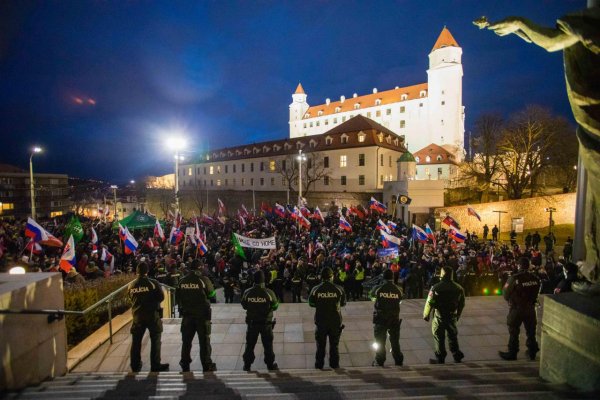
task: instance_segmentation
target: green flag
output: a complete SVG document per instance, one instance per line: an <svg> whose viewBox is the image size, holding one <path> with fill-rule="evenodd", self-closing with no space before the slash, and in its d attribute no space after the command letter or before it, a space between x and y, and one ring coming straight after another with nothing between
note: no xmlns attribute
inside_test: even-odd
<svg viewBox="0 0 600 400"><path fill-rule="evenodd" d="M76 244L78 242L83 238L84 233L83 228L77 216L72 216L70 220L65 229L64 237L69 237L71 234Z"/></svg>
<svg viewBox="0 0 600 400"><path fill-rule="evenodd" d="M244 251L237 238L233 232L232 235L232 241L234 245L236 254L237 254L242 258L245 260L246 259Z"/></svg>

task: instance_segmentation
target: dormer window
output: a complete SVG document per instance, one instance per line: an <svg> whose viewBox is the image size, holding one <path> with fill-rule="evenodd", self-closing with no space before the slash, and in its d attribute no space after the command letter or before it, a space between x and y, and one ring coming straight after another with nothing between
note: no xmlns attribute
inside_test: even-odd
<svg viewBox="0 0 600 400"><path fill-rule="evenodd" d="M418 164L420 162L420 158L421 157L417 156L416 155L415 160Z"/></svg>
<svg viewBox="0 0 600 400"><path fill-rule="evenodd" d="M335 108L335 112L338 113L341 111L341 106L340 108L339 106Z"/></svg>
<svg viewBox="0 0 600 400"><path fill-rule="evenodd" d="M317 145L317 141L313 139L311 141L310 139L309 145L311 148L315 148Z"/></svg>
<svg viewBox="0 0 600 400"><path fill-rule="evenodd" d="M347 144L348 142L348 136L347 134L343 134L341 137L341 143L343 144Z"/></svg>
<svg viewBox="0 0 600 400"><path fill-rule="evenodd" d="M260 149L256 147L253 148L253 153L256 154L258 154L260 151Z"/></svg>
<svg viewBox="0 0 600 400"><path fill-rule="evenodd" d="M265 145L264 147L263 145L263 152L264 152L266 153L270 151L270 148L269 147Z"/></svg>
<svg viewBox="0 0 600 400"><path fill-rule="evenodd" d="M331 145L333 141L333 138L329 136L327 136L325 140L326 145Z"/></svg>
<svg viewBox="0 0 600 400"><path fill-rule="evenodd" d="M431 157L430 156L426 156L425 162L426 161L427 163L431 162Z"/></svg>
<svg viewBox="0 0 600 400"><path fill-rule="evenodd" d="M382 133L380 133L377 135L378 139L378 140L380 143L383 142L384 136Z"/></svg>
<svg viewBox="0 0 600 400"><path fill-rule="evenodd" d="M206 154L206 157L205 157L207 161L210 161L210 154Z"/></svg>
<svg viewBox="0 0 600 400"><path fill-rule="evenodd" d="M299 140L296 144L296 149L302 149L304 147L304 143L303 143L300 141Z"/></svg>
<svg viewBox="0 0 600 400"><path fill-rule="evenodd" d="M375 104L377 106L381 105L381 99L376 99Z"/></svg>
<svg viewBox="0 0 600 400"><path fill-rule="evenodd" d="M398 138L395 138L394 141L394 145L397 146L399 145L399 141Z"/></svg>
<svg viewBox="0 0 600 400"><path fill-rule="evenodd" d="M322 116L323 115L323 111L321 110L319 111L318 112L318 116Z"/></svg>
<svg viewBox="0 0 600 400"><path fill-rule="evenodd" d="M244 154L247 155L251 152L251 150L247 148L244 149Z"/></svg>
<svg viewBox="0 0 600 400"><path fill-rule="evenodd" d="M276 143L273 147L274 151L279 151L281 148L281 146L277 145Z"/></svg>
<svg viewBox="0 0 600 400"><path fill-rule="evenodd" d="M420 97L424 97L426 96L426 92L427 91L423 90L421 91L420 92Z"/></svg>
<svg viewBox="0 0 600 400"><path fill-rule="evenodd" d="M359 133L358 136L358 141L359 143L363 143L365 140L366 136L367 135L363 133Z"/></svg>
<svg viewBox="0 0 600 400"><path fill-rule="evenodd" d="M238 149L239 150L235 150L237 151L235 152L237 156L241 155L242 152Z"/></svg>
<svg viewBox="0 0 600 400"><path fill-rule="evenodd" d="M442 156L440 155L439 154L436 158L437 161L442 161Z"/></svg>
<svg viewBox="0 0 600 400"><path fill-rule="evenodd" d="M408 98L408 94L402 94L401 96L401 100L407 100Z"/></svg>
<svg viewBox="0 0 600 400"><path fill-rule="evenodd" d="M286 151L292 148L292 145L286 142L284 145L284 150L286 150Z"/></svg>
<svg viewBox="0 0 600 400"><path fill-rule="evenodd" d="M354 105L354 109L359 109L360 107L360 103L355 103Z"/></svg>
<svg viewBox="0 0 600 400"><path fill-rule="evenodd" d="M389 144L391 144L391 136L388 135L386 138L386 142Z"/></svg>

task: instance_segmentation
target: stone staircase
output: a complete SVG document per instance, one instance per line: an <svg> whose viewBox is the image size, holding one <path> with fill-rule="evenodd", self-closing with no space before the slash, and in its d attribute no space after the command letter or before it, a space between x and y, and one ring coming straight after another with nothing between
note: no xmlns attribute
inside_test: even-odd
<svg viewBox="0 0 600 400"><path fill-rule="evenodd" d="M354 367L331 370L292 369L275 372L246 372L231 371L211 373L193 372L187 373L173 372L132 374L122 373L73 373L15 393L6 394L3 398L12 399L202 399L211 400L246 399L367 399L371 400L396 398L415 399L440 399L449 398L472 399L494 399L525 398L529 399L598 398L597 395L578 393L563 385L550 384L538 378L538 362L517 361L513 362L468 362L460 364L434 365L422 365L380 368L374 367Z"/></svg>

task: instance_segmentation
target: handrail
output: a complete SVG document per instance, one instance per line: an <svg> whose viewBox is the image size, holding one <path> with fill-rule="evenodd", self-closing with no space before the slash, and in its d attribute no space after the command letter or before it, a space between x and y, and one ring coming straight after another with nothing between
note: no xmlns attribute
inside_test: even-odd
<svg viewBox="0 0 600 400"><path fill-rule="evenodd" d="M60 310L42 309L34 310L22 309L18 310L4 309L0 309L0 314L21 315L35 314L48 315L48 323L62 319L64 315L70 315L83 316L95 309L108 302L108 313L109 335L110 343L113 344L112 315L112 308L111 303L114 297L129 287L133 280L132 280L109 294L83 310ZM174 316L174 305L173 296L176 289L173 287L159 282L159 285L169 291L171 298L170 300L171 308L170 312L172 317Z"/></svg>

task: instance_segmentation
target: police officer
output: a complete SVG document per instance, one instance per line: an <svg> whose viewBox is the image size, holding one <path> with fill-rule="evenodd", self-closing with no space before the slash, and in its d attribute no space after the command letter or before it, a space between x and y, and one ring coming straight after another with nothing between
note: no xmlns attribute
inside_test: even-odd
<svg viewBox="0 0 600 400"><path fill-rule="evenodd" d="M373 319L374 327L374 334L376 346L376 356L373 365L383 366L386 359L386 348L385 348L387 336L389 334L393 357L397 366L402 366L404 357L400 349L400 326L402 321L399 317L400 305L403 295L402 289L393 282L393 272L388 269L383 272L384 283L372 289L370 293L370 298L375 302L374 307Z"/></svg>
<svg viewBox="0 0 600 400"><path fill-rule="evenodd" d="M318 283L318 278L316 272L315 274L314 268L312 268L306 277L307 289L307 294L310 294L312 290Z"/></svg>
<svg viewBox="0 0 600 400"><path fill-rule="evenodd" d="M446 352L445 341L446 333L448 337L449 347L453 355L454 361L458 363L464 358L464 354L460 351L457 336L457 329L456 324L460 317L465 304L465 297L463 288L453 281L453 272L452 268L448 266L441 267L441 281L431 288L424 308L423 319L429 321L432 310L435 310L432 326L432 332L434 337L435 347L435 359L430 359L430 364L441 364L445 363Z"/></svg>
<svg viewBox="0 0 600 400"><path fill-rule="evenodd" d="M180 365L184 373L190 371L190 364L192 360L190 354L193 340L196 334L198 334L200 349L200 359L204 372L212 371L216 371L216 365L212 362L210 338L211 330L211 312L210 299L215 298L216 292L212 283L200 270L200 260L194 260L190 267L191 271L179 281L176 291L176 299L180 314L182 317L181 329L182 339L181 358Z"/></svg>
<svg viewBox="0 0 600 400"><path fill-rule="evenodd" d="M158 282L148 277L148 265L144 262L140 262L136 268L138 278L129 285L128 290L128 296L132 303L133 322L130 331L132 335L132 343L130 353L130 365L133 372L139 372L142 366L141 355L141 342L144 334L147 328L150 334L151 350L150 356L151 364L151 372L167 371L169 368L169 364L162 364L160 352L161 348L161 334L163 329L162 325L160 303L164 300L164 295Z"/></svg>
<svg viewBox="0 0 600 400"><path fill-rule="evenodd" d="M301 300L302 284L303 282L301 276L300 271L296 271L294 274L293 278L291 280L291 284L293 303L298 303L302 302Z"/></svg>
<svg viewBox="0 0 600 400"><path fill-rule="evenodd" d="M315 336L317 347L315 368L322 369L324 365L325 352L327 339L329 337L329 364L331 368L339 368L339 354L338 347L342 329L343 329L342 321L341 308L346 305L346 296L343 289L333 283L333 271L329 268L324 268L321 275L322 279L322 283L314 287L309 296L309 305L316 308L314 320L316 327Z"/></svg>
<svg viewBox="0 0 600 400"><path fill-rule="evenodd" d="M242 307L247 311L246 318L247 327L246 338L246 344L243 356L244 365L243 367L244 371L250 371L251 365L255 359L254 348L260 334L264 350L264 360L269 370L277 370L279 366L275 362L275 355L273 351L273 330L274 324L273 315L273 311L277 310L279 304L277 297L273 291L265 287L265 278L263 272L260 270L254 273L254 286L244 292L241 302Z"/></svg>
<svg viewBox="0 0 600 400"><path fill-rule="evenodd" d="M503 292L504 298L509 302L509 312L507 318L507 322L509 333L508 352L499 351L499 356L505 360L516 360L519 349L519 337L520 325L523 324L525 328L527 338L526 343L528 349L526 354L531 360L535 360L536 354L539 350L538 344L536 338L536 327L537 323L535 306L537 302L541 285L539 279L532 273L528 271L530 264L529 260L525 257L521 257L519 260L517 273L509 277L503 288Z"/></svg>
<svg viewBox="0 0 600 400"><path fill-rule="evenodd" d="M226 270L221 280L221 283L223 287L224 291L225 303L233 303L234 296L235 292L235 282L233 279L229 270Z"/></svg>

